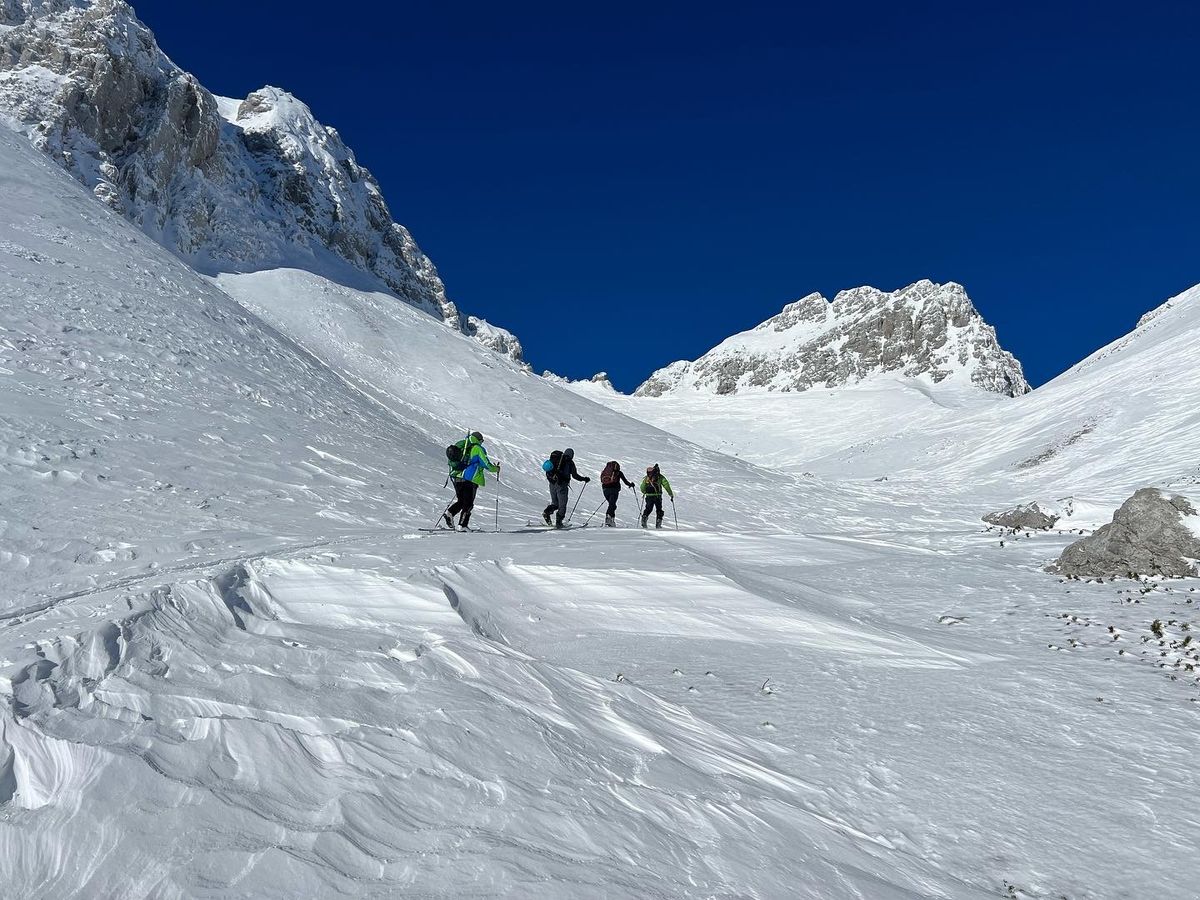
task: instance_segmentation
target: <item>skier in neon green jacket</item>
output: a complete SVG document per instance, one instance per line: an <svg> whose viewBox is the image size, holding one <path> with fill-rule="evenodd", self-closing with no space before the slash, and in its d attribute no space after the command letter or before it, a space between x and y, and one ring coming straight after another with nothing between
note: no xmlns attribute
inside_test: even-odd
<svg viewBox="0 0 1200 900"><path fill-rule="evenodd" d="M477 430L455 445L462 449L462 458L456 463L450 463L450 475L454 482L456 499L443 515L447 528L455 528L454 516L459 515L458 528L465 531L468 527L478 488L485 485L485 472L499 473L501 467L491 461L483 444L483 436Z"/></svg>
<svg viewBox="0 0 1200 900"><path fill-rule="evenodd" d="M656 528L661 528L664 515L664 511L662 503L662 494L664 490L673 501L674 495L668 479L662 475L658 463L646 469L646 476L640 484L640 490L645 499L645 505L641 520L641 527L645 528L650 514L652 510L656 511Z"/></svg>

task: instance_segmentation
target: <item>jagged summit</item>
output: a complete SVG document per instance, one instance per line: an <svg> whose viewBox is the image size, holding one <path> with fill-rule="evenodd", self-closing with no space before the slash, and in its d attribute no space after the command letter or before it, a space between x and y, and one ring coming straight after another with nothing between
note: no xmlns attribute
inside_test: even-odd
<svg viewBox="0 0 1200 900"><path fill-rule="evenodd" d="M781 312L752 329L729 338L697 360L676 362L654 373L634 394L653 397L678 390L727 394L749 391L801 391L820 386L833 387L857 382L877 374L894 373L912 377L926 377L936 383L952 378L994 393L1017 396L1030 391L1019 362L999 345L994 329L983 320L960 284L939 285L925 279L890 293L868 286L840 292L831 302L816 292L785 306Z"/></svg>
<svg viewBox="0 0 1200 900"><path fill-rule="evenodd" d="M240 101L216 97L166 57L150 31L123 0L0 0L0 118L23 133L105 202L201 272L211 274L288 267L303 268L366 288L373 282L469 335L479 334L514 360L523 358L519 342L510 332L463 316L448 296L435 268L405 227L393 221L377 181L356 159L335 130L320 123L305 104L279 87L264 87Z"/></svg>

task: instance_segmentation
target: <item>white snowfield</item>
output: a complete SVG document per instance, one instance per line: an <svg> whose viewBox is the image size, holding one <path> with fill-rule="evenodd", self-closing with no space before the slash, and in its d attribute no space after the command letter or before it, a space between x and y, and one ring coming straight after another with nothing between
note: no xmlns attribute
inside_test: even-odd
<svg viewBox="0 0 1200 900"><path fill-rule="evenodd" d="M0 896L28 898L432 897L613 898L1193 898L1200 878L1196 739L1199 687L1192 666L1193 582L1064 583L1040 570L1072 536L984 533L977 516L1006 502L1051 499L1100 519L1138 485L1188 480L1196 468L1195 370L1186 352L1200 325L1195 295L1181 298L1127 341L1015 402L919 391L915 381L773 398L713 398L706 404L601 397L619 412L524 370L404 303L288 269L205 280L104 207L21 139L0 129L0 833ZM632 475L658 461L676 488L680 529L640 531L625 493L616 529L528 529L547 500L538 466L549 450L569 445L592 477L613 457ZM474 524L500 533L423 532L447 501L443 446L477 427L504 471L481 492ZM576 524L600 502L596 483L581 495Z"/></svg>

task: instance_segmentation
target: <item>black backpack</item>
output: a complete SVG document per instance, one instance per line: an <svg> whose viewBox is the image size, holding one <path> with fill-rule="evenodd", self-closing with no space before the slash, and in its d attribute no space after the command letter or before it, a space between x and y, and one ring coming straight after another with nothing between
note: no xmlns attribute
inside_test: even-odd
<svg viewBox="0 0 1200 900"><path fill-rule="evenodd" d="M452 472L457 473L463 469L462 463L464 458L464 449L463 445L466 441L461 441L446 447L446 456Z"/></svg>
<svg viewBox="0 0 1200 900"><path fill-rule="evenodd" d="M559 470L561 466L563 458L563 452L560 450L554 450L549 456L549 462L553 465L547 472L547 481L552 484L557 484L559 480Z"/></svg>

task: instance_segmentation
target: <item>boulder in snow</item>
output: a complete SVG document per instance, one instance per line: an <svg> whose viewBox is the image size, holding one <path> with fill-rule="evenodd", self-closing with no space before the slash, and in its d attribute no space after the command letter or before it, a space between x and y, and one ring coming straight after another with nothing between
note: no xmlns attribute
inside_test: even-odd
<svg viewBox="0 0 1200 900"><path fill-rule="evenodd" d="M1117 510L1111 523L1069 546L1049 569L1058 573L1080 576L1108 576L1152 574L1180 577L1196 574L1195 560L1200 559L1200 514L1192 501L1181 495L1170 496L1156 489L1145 488L1138 491Z"/></svg>
<svg viewBox="0 0 1200 900"><path fill-rule="evenodd" d="M1054 526L1061 517L1057 511L1035 501L1002 511L990 512L981 517L984 522L1006 528L1032 530L1045 530Z"/></svg>

